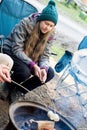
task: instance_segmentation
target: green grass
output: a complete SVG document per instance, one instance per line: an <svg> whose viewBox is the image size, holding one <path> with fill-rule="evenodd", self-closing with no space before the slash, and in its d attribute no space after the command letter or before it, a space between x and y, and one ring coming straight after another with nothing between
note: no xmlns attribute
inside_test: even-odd
<svg viewBox="0 0 87 130"><path fill-rule="evenodd" d="M55 59L56 62L64 53L65 52L65 48L62 47L57 45L58 44L53 43L55 44L53 45L51 50L52 52L53 53L57 55L55 56L56 55L52 55L53 59Z"/></svg>
<svg viewBox="0 0 87 130"><path fill-rule="evenodd" d="M67 7L66 4L66 2L65 1L61 3L60 4L57 0L57 6L60 14L60 12L61 12L67 16L71 19L77 22L82 25L86 26L87 24L87 17L85 20L80 17L80 13L82 12L78 6L75 7L74 3L70 3Z"/></svg>

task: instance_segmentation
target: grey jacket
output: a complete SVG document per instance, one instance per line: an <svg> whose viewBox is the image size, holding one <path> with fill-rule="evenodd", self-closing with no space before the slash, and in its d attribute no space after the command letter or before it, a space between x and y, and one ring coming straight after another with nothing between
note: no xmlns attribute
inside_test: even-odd
<svg viewBox="0 0 87 130"><path fill-rule="evenodd" d="M31 29L29 29L30 24L33 30L34 27L36 22L36 20L39 15L40 14L33 14L31 15L28 17L27 17L20 21L20 23L16 25L14 29L13 29L11 33L4 41L3 48L8 51L8 50L10 51L12 55L16 56L20 60L24 62L28 65L29 65L29 63L33 60L31 59L27 56L26 55L23 50L24 50L24 45L26 42L26 41L31 33ZM38 60L38 64L40 67L44 67L43 66L48 68L49 66L49 58L51 54L50 50L52 45L54 35L51 35L49 38L47 46L46 46L44 51L43 53Z"/></svg>

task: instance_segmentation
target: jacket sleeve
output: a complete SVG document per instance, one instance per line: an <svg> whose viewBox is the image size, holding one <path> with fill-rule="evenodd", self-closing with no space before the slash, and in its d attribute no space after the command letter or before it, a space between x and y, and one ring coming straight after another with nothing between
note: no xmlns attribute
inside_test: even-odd
<svg viewBox="0 0 87 130"><path fill-rule="evenodd" d="M27 38L31 32L31 30L29 30L28 25L30 23L30 19L28 18L23 19L18 25L16 25L11 34L11 38L13 39L12 42L12 51L13 55L14 55L21 60L27 64L29 64L29 62L33 61L27 56L26 55L24 52L24 45L26 41Z"/></svg>

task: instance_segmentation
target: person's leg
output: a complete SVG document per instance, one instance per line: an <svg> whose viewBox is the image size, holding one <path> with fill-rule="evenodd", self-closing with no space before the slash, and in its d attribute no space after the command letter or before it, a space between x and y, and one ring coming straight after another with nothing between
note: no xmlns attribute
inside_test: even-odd
<svg viewBox="0 0 87 130"><path fill-rule="evenodd" d="M16 58L15 62L14 60L14 65L12 71L13 69L13 74L11 75L11 79L17 83L19 84L27 79L28 79L31 74L29 67L24 63L18 59ZM13 101L17 100L22 96L24 96L22 95L28 92L24 90L26 89L24 89L17 85L12 82L10 83L6 83L6 87L8 88L9 93L7 98L9 102L10 103L15 102Z"/></svg>
<svg viewBox="0 0 87 130"><path fill-rule="evenodd" d="M11 70L13 70L13 74L11 76L12 80L20 84L20 83L25 81L26 80L31 76L31 72L28 66L29 65L27 65L23 62L15 57L13 57L14 63L13 69ZM25 92L24 89L23 89L15 84L13 83L11 83L10 86L16 88L17 88L18 91L22 91L24 93Z"/></svg>
<svg viewBox="0 0 87 130"><path fill-rule="evenodd" d="M13 59L14 63L12 70L13 73L11 75L11 79L16 82L20 84L20 83L24 81L28 78L29 78L29 77L31 74L29 67L19 59L11 54L11 52L9 51L4 50L3 52L6 54L7 54ZM13 83L14 82L8 83L6 81L6 85L5 85L7 89L8 87L8 92L10 96L12 92L16 89L17 91L21 91L22 90L23 93L25 90L21 89L22 88L20 87Z"/></svg>
<svg viewBox="0 0 87 130"><path fill-rule="evenodd" d="M32 90L36 88L41 86L42 84L38 77L34 76L31 77L31 78L22 84L23 86L27 88L27 89L31 91ZM46 82L50 81L54 76L54 71L50 66L48 70L47 78Z"/></svg>

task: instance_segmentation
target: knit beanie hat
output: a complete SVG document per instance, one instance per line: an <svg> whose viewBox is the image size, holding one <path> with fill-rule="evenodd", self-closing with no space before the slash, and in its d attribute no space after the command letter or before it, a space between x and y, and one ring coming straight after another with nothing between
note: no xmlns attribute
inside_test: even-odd
<svg viewBox="0 0 87 130"><path fill-rule="evenodd" d="M58 20L58 14L57 9L56 9L54 0L50 0L47 6L43 9L41 14L40 15L37 19L37 21L42 21L46 20L51 21L56 25Z"/></svg>

